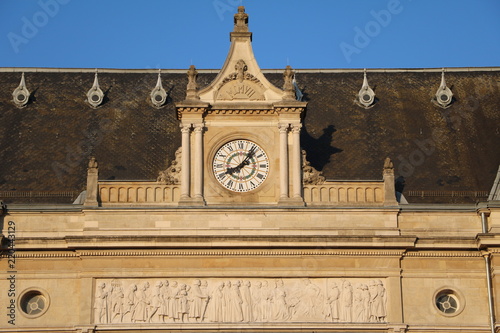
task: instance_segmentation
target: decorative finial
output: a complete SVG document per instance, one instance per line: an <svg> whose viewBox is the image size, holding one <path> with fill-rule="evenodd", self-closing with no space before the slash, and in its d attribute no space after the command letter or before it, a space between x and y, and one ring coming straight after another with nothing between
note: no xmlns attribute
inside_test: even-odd
<svg viewBox="0 0 500 333"><path fill-rule="evenodd" d="M161 73L161 69L158 69L158 77L156 85L153 89L150 94L151 101L156 107L160 107L165 104L168 95L164 88L162 86Z"/></svg>
<svg viewBox="0 0 500 333"><path fill-rule="evenodd" d="M283 89L284 91L283 100L294 100L296 99L295 92L295 88L293 84L294 72L291 66L287 65L283 74L284 82Z"/></svg>
<svg viewBox="0 0 500 333"><path fill-rule="evenodd" d="M197 93L198 86L196 81L198 73L194 65L193 66L192 64L187 72L188 80L186 98L188 100L199 99L199 97Z"/></svg>
<svg viewBox="0 0 500 333"><path fill-rule="evenodd" d="M245 8L244 6L240 6L238 7L238 11L234 16L234 32L248 32L248 14L245 13Z"/></svg>
<svg viewBox="0 0 500 333"><path fill-rule="evenodd" d="M90 105L95 108L102 104L104 98L104 94L100 88L99 86L98 77L98 71L99 70L95 69L95 75L94 82L92 87L87 93L87 100Z"/></svg>
<svg viewBox="0 0 500 333"><path fill-rule="evenodd" d="M98 164L96 159L94 158L96 157L92 157L89 159L88 168L89 169L96 169L98 168Z"/></svg>
<svg viewBox="0 0 500 333"><path fill-rule="evenodd" d="M386 157L386 158L384 162L384 170L393 170L394 168L394 167L393 163L389 157Z"/></svg>
<svg viewBox="0 0 500 333"><path fill-rule="evenodd" d="M21 78L19 86L13 91L13 101L16 105L16 106L20 108L25 106L28 102L29 101L30 93L27 88L25 82L24 72L23 71Z"/></svg>
<svg viewBox="0 0 500 333"><path fill-rule="evenodd" d="M367 77L366 69L364 69L364 77L362 87L358 93L357 104L365 108L369 108L373 106L375 99L375 94L371 87L370 87L368 82Z"/></svg>
<svg viewBox="0 0 500 333"><path fill-rule="evenodd" d="M451 105L453 98L453 94L449 88L447 87L445 77L445 70L446 69L442 68L441 82L433 100L434 104L442 108L447 108Z"/></svg>

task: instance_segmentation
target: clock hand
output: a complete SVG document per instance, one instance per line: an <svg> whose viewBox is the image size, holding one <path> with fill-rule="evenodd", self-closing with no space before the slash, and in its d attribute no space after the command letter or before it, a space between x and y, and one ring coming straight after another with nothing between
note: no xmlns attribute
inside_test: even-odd
<svg viewBox="0 0 500 333"><path fill-rule="evenodd" d="M255 153L256 148L254 145L249 151L247 154L247 155L243 161L235 168L234 169L239 172L243 167L250 164L249 160L252 158Z"/></svg>
<svg viewBox="0 0 500 333"><path fill-rule="evenodd" d="M243 167L250 164L249 160L253 157L254 153L255 155L256 146L253 146L248 152L245 158L240 164L235 167L229 168L227 168L226 173L227 174L234 174L232 173L237 172L239 173Z"/></svg>

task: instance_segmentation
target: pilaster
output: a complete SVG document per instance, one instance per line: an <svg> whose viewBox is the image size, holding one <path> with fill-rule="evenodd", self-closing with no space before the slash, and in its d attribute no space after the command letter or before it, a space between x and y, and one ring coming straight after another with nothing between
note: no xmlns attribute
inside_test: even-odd
<svg viewBox="0 0 500 333"><path fill-rule="evenodd" d="M89 162L87 172L87 180L86 197L84 202L84 206L93 207L98 207L98 201L97 199L98 195L98 166L97 162L93 156Z"/></svg>
<svg viewBox="0 0 500 333"><path fill-rule="evenodd" d="M280 142L280 152L279 150L280 158L280 202L289 198L289 177L288 172L289 168L288 159L288 138L289 124L279 124Z"/></svg>

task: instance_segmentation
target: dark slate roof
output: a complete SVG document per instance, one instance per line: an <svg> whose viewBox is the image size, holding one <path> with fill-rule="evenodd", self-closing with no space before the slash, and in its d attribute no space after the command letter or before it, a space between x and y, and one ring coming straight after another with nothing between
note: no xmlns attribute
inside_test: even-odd
<svg viewBox="0 0 500 333"><path fill-rule="evenodd" d="M441 71L368 71L368 81L378 97L371 109L363 109L354 102L362 83L362 71L327 71L299 70L295 78L308 103L301 140L311 164L331 180L366 180L381 179L384 157L392 157L397 177L404 176L404 189L398 184L410 202L472 202L486 199L467 196L450 197L450 191L490 191L500 162L500 72L497 68L447 71L446 80L454 95L453 105L447 109L438 108L431 101L441 81ZM86 94L92 85L95 74L89 71L56 70L45 72L25 71L26 84L33 96L25 108L17 108L12 101L12 92L20 82L21 72L4 70L0 75L0 198L8 202L29 202L45 199L8 198L5 191L72 191L73 197L85 188L87 163L90 156L95 156L99 162L100 180L152 180L169 165L181 140L174 104L185 99L186 74L173 71L162 74L163 86L169 93L168 104L159 109L154 108L148 97L156 82L157 74L150 71L104 71L99 73L99 83L106 96L104 105L94 109L86 103ZM200 71L198 82L201 88L214 80L215 73ZM278 87L282 86L282 73L267 71L265 76ZM424 197L411 197L412 191L426 191ZM51 201L70 202L73 198L69 196Z"/></svg>

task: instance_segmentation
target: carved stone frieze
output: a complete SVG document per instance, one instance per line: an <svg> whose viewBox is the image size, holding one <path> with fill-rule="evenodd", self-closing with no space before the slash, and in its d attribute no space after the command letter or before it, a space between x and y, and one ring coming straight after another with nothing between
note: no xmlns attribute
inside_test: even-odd
<svg viewBox="0 0 500 333"><path fill-rule="evenodd" d="M386 322L388 294L382 280L354 278L277 278L273 279L251 278L213 278L203 279L181 278L165 279L96 279L96 289L93 300L94 324L135 323L239 323L298 322L379 323Z"/></svg>

